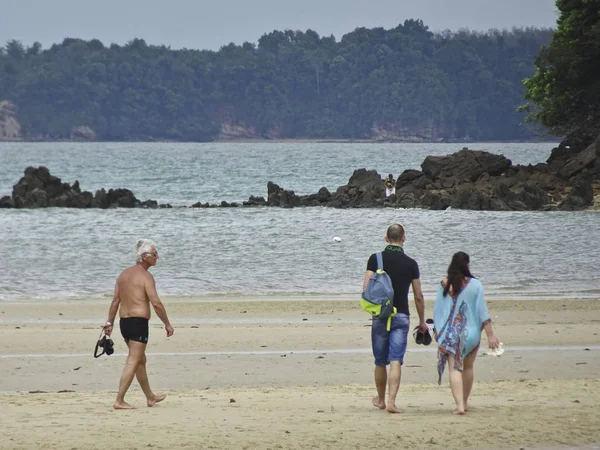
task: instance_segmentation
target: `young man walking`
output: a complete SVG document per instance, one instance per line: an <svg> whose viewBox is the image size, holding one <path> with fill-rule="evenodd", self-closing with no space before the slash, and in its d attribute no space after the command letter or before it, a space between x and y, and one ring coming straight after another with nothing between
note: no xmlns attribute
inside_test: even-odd
<svg viewBox="0 0 600 450"><path fill-rule="evenodd" d="M419 330L422 334L428 331L424 316L424 300L421 288L419 267L417 262L405 254L403 247L406 237L404 226L397 224L393 224L388 228L385 239L388 245L382 253L383 269L391 278L394 291L393 305L397 310L397 314L391 318L390 330L387 329L388 319L372 318L372 347L375 360L375 382L378 395L371 400L374 406L381 409L386 409L390 413L402 413L403 411L397 408L396 401L401 379L401 370L406 350L410 324L409 316L408 293L411 286L413 292L415 304L419 318ZM370 279L377 270L377 254L372 254L368 261L363 287L363 293ZM386 403L386 386L388 391L387 406ZM389 376L386 365L390 365Z"/></svg>

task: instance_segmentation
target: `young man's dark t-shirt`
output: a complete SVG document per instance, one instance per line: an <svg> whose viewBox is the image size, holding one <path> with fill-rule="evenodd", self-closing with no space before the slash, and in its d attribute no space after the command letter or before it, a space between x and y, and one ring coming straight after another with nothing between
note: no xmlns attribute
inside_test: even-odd
<svg viewBox="0 0 600 450"><path fill-rule="evenodd" d="M394 291L394 305L399 313L403 313L409 316L408 297L409 289L413 280L421 278L418 265L416 261L405 254L401 246L388 245L382 253L383 265L383 269L391 278ZM372 254L369 259L367 265L367 270L377 272L377 259L376 254Z"/></svg>

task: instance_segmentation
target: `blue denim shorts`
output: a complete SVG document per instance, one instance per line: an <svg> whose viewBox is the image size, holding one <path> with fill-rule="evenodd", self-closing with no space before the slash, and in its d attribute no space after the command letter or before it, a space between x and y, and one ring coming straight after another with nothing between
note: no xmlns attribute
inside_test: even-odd
<svg viewBox="0 0 600 450"><path fill-rule="evenodd" d="M383 319L373 318L372 323L372 348L376 366L384 366L390 363L390 361L399 361L402 365L407 346L407 342L410 324L409 316L405 314L399 313L391 318L391 328L389 332L387 330L387 323L388 319Z"/></svg>

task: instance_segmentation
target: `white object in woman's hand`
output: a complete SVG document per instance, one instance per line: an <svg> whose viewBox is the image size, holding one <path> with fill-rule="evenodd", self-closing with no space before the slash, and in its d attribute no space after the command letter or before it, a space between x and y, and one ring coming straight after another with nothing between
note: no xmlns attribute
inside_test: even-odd
<svg viewBox="0 0 600 450"><path fill-rule="evenodd" d="M504 353L503 343L500 342L498 346L494 348L490 348L485 354L490 356L494 356L498 357L503 355Z"/></svg>
<svg viewBox="0 0 600 450"><path fill-rule="evenodd" d="M494 336L490 336L489 338L488 336L488 347L493 349L494 348L498 348L500 344L498 339Z"/></svg>

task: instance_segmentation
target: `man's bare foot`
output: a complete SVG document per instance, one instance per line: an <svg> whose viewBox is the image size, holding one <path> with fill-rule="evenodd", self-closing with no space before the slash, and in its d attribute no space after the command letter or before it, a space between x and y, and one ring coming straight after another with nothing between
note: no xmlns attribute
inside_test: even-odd
<svg viewBox="0 0 600 450"><path fill-rule="evenodd" d="M372 398L372 404L377 408L381 409L385 409L386 407L385 401L380 400L378 396L376 396Z"/></svg>
<svg viewBox="0 0 600 450"><path fill-rule="evenodd" d="M113 406L113 408L117 410L126 409L136 409L136 408L123 401L124 402L115 402Z"/></svg>
<svg viewBox="0 0 600 450"><path fill-rule="evenodd" d="M154 398L152 399L148 399L147 402L147 406L150 407L155 406L153 405L162 401L166 398L167 395L165 394L160 394L158 395L154 395Z"/></svg>
<svg viewBox="0 0 600 450"><path fill-rule="evenodd" d="M394 405L392 404L387 407L387 412L390 413L396 414L400 414L404 413L404 411L399 409Z"/></svg>
<svg viewBox="0 0 600 450"><path fill-rule="evenodd" d="M464 410L462 411L457 409L452 412L452 414L457 415L465 415L465 411Z"/></svg>

